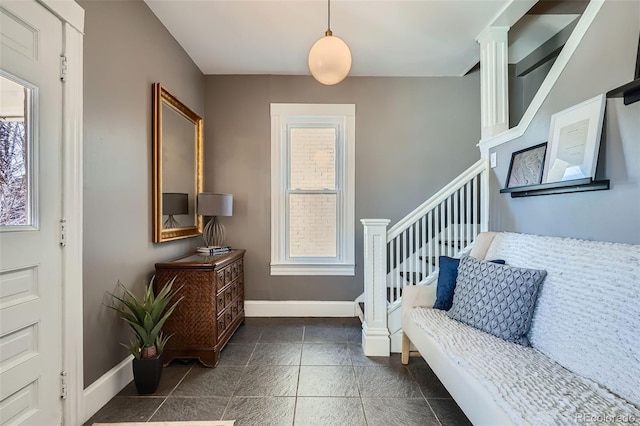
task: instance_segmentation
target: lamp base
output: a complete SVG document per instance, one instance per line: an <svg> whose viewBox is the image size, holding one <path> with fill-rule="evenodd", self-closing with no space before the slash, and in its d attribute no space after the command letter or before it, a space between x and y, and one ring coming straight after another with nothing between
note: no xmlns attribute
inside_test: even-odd
<svg viewBox="0 0 640 426"><path fill-rule="evenodd" d="M222 246L224 241L225 234L223 225L218 221L215 215L205 226L203 230L203 236L206 246Z"/></svg>
<svg viewBox="0 0 640 426"><path fill-rule="evenodd" d="M168 217L166 221L164 222L163 227L163 228L168 229L172 228L176 228L180 227L180 225L178 221L172 216L174 215L168 215Z"/></svg>

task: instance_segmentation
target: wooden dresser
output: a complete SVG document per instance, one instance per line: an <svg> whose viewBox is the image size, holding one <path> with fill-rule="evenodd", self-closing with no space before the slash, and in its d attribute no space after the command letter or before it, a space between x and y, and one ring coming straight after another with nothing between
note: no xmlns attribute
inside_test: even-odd
<svg viewBox="0 0 640 426"><path fill-rule="evenodd" d="M164 262L156 263L156 276L154 285L156 293L168 282L175 277L174 289L181 288L177 295L185 297L178 305L163 327L164 335L172 335L164 348L164 361L165 365L177 358L197 358L206 367L213 367L217 364L221 350L245 318L244 307L244 276L243 259L245 250L233 250L228 254L213 256L195 254Z"/></svg>

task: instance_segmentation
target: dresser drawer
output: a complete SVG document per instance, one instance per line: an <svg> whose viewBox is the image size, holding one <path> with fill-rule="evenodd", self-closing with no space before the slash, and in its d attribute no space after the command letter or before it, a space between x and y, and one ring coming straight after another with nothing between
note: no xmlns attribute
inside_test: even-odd
<svg viewBox="0 0 640 426"><path fill-rule="evenodd" d="M235 280L239 274L239 265L237 261L231 265L231 267L232 279Z"/></svg>
<svg viewBox="0 0 640 426"><path fill-rule="evenodd" d="M225 285L225 276L224 269L223 269L216 272L216 291L219 292Z"/></svg>
<svg viewBox="0 0 640 426"><path fill-rule="evenodd" d="M217 294L216 299L216 307L217 312L221 312L224 308L225 304L225 297L224 292L221 292Z"/></svg>
<svg viewBox="0 0 640 426"><path fill-rule="evenodd" d="M225 280L225 285L230 283L232 280L233 279L232 274L232 265L230 265L224 268Z"/></svg>
<svg viewBox="0 0 640 426"><path fill-rule="evenodd" d="M224 332L226 328L225 317L225 315L221 315L221 316L217 318L217 332L218 336L222 335Z"/></svg>
<svg viewBox="0 0 640 426"><path fill-rule="evenodd" d="M238 296L239 291L239 287L240 283L239 280L235 280L237 281L233 282L230 288L231 288L231 298L234 299Z"/></svg>
<svg viewBox="0 0 640 426"><path fill-rule="evenodd" d="M226 288L224 292L225 306L229 306L231 302L233 299L232 291L233 285L231 285Z"/></svg>
<svg viewBox="0 0 640 426"><path fill-rule="evenodd" d="M224 314L225 320L225 325L226 327L230 327L234 319L230 308L225 311L225 316Z"/></svg>

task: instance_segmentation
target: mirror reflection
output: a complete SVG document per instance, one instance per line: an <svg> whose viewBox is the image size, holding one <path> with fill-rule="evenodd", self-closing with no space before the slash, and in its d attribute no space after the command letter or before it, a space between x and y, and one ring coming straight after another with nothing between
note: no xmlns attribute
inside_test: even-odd
<svg viewBox="0 0 640 426"><path fill-rule="evenodd" d="M195 200L196 194L195 189L196 143L188 143L188 141L196 141L196 131L194 124L168 103L162 102L162 141L163 145L162 152L163 200L163 227L167 229L195 225ZM164 204L167 197L168 204Z"/></svg>
<svg viewBox="0 0 640 426"><path fill-rule="evenodd" d="M198 193L202 191L202 118L172 95L157 82L154 86L154 231L154 242L160 242L199 235L202 231L202 218L196 213L196 198Z"/></svg>

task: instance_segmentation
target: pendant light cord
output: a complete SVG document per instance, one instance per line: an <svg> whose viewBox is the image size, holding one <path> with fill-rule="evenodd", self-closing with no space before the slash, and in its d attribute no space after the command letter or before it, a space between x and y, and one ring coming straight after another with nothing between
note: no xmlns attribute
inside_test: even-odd
<svg viewBox="0 0 640 426"><path fill-rule="evenodd" d="M328 0L328 15L327 13L328 18L327 29L325 33L325 36L331 36L332 34L332 32L330 28L330 0Z"/></svg>

